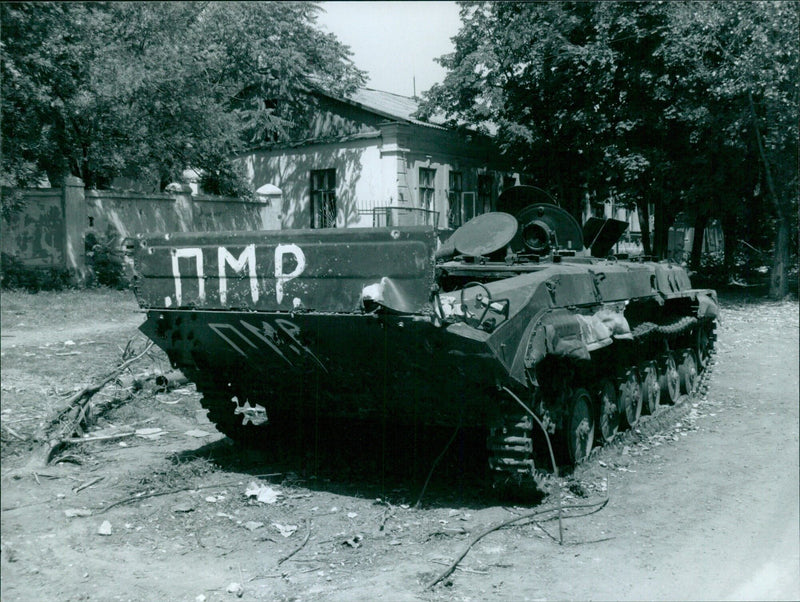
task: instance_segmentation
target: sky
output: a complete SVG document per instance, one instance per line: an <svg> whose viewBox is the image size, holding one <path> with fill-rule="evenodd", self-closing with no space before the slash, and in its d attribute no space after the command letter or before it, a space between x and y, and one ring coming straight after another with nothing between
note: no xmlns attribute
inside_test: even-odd
<svg viewBox="0 0 800 602"><path fill-rule="evenodd" d="M415 77L417 95L443 80L446 71L433 60L454 50L451 38L457 34L459 27L458 7L455 2L427 1L339 2L320 2L322 9L318 17L318 23L323 30L335 34L342 43L350 47L355 65L368 73L369 79L366 87L408 96L413 96Z"/></svg>

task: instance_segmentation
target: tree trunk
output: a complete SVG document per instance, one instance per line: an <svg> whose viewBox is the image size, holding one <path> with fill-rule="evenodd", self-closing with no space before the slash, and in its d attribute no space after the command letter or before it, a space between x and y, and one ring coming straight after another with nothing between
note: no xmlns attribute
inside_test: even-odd
<svg viewBox="0 0 800 602"><path fill-rule="evenodd" d="M690 265L692 270L696 271L700 269L702 257L704 233L709 220L708 214L701 213L696 217L694 225L693 242L691 253Z"/></svg>
<svg viewBox="0 0 800 602"><path fill-rule="evenodd" d="M652 246L649 227L649 211L648 200L640 198L637 203L639 214L639 221L641 230L643 250L643 255L653 255L652 250Z"/></svg>
<svg viewBox="0 0 800 602"><path fill-rule="evenodd" d="M662 259L668 257L668 244L669 228L673 225L675 218L675 213L668 209L669 205L662 197L658 202L655 213L654 253L657 258Z"/></svg>
<svg viewBox="0 0 800 602"><path fill-rule="evenodd" d="M789 228L786 219L778 219L774 252L773 257L773 264L770 279L770 297L774 299L782 299L787 296L788 292L787 270L789 262Z"/></svg>
<svg viewBox="0 0 800 602"><path fill-rule="evenodd" d="M663 228L664 217L663 216L664 207L663 196L659 195L660 196L656 199L654 215L654 229L652 245L653 246L652 250L653 254L657 259L661 259L664 257L663 252L663 237L661 232Z"/></svg>
<svg viewBox="0 0 800 602"><path fill-rule="evenodd" d="M722 215L722 224L724 240L724 266L725 274L727 279L734 275L734 271L736 258L735 256L738 245L739 234L736 217L733 212L729 211Z"/></svg>
<svg viewBox="0 0 800 602"><path fill-rule="evenodd" d="M773 202L776 216L776 235L772 271L770 279L770 285L769 296L774 299L782 299L788 295L788 283L786 277L786 272L789 260L789 225L786 213L782 204L776 193L770 165L767 158L752 96L752 92L748 91L748 100L759 152L765 171L765 177L769 194Z"/></svg>

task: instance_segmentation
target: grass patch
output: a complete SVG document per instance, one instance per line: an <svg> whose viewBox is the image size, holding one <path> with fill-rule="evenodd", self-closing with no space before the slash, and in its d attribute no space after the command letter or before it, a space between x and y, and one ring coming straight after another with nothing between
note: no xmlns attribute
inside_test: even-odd
<svg viewBox="0 0 800 602"><path fill-rule="evenodd" d="M182 459L176 455L158 465L148 468L147 473L138 478L135 487L139 489L168 490L175 490L205 482L210 475L219 472L219 468L206 458L198 457L190 459Z"/></svg>
<svg viewBox="0 0 800 602"><path fill-rule="evenodd" d="M21 323L46 329L50 324L62 326L70 323L92 321L105 322L133 312L138 312L139 308L132 291L100 288L80 290L44 291L33 293L22 291L3 291L0 318L4 327L13 327Z"/></svg>

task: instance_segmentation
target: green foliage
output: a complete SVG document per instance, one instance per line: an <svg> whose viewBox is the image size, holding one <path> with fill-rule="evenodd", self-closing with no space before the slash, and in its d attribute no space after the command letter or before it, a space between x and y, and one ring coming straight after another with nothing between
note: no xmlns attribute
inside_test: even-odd
<svg viewBox="0 0 800 602"><path fill-rule="evenodd" d="M461 124L487 130L494 128L504 153L577 216L586 193L599 201L612 196L632 204L655 203L656 212L655 254L666 254L667 230L677 213L720 217L731 241L743 238L758 245L775 236L776 224L791 218L790 232L796 232L797 203L798 15L800 4L792 2L536 2L461 2L462 27L455 39L455 51L439 60L448 71L444 81L426 93L422 116L443 111L453 125ZM756 130L763 136L766 162L758 151ZM768 194L768 173L774 173L776 195Z"/></svg>
<svg viewBox="0 0 800 602"><path fill-rule="evenodd" d="M200 180L200 185L203 191L209 194L241 198L251 200L254 198L254 192L251 186L247 182L244 166L239 163L228 161L221 161L218 168L214 170L207 170L202 173Z"/></svg>
<svg viewBox="0 0 800 602"><path fill-rule="evenodd" d="M118 175L159 180L164 185L178 179L184 167L194 167L216 175L229 169L223 163L248 145L281 137L302 126L309 109L309 92L317 86L342 92L362 83L363 75L350 63L346 46L316 28L317 6L304 2L225 3L220 2L4 3L0 6L3 30L0 67L3 84L2 110L3 172L7 185L24 185L46 173L55 186L67 173L81 177L89 187L103 187Z"/></svg>
<svg viewBox="0 0 800 602"><path fill-rule="evenodd" d="M21 211L25 205L25 199L21 189L15 189L9 188L2 190L2 200L0 217L6 222L10 222L14 215Z"/></svg>
<svg viewBox="0 0 800 602"><path fill-rule="evenodd" d="M13 290L22 289L33 293L45 290L62 290L70 287L71 283L69 271L65 269L49 267L43 268L25 266L19 259L3 252L0 258L0 288Z"/></svg>
<svg viewBox="0 0 800 602"><path fill-rule="evenodd" d="M709 253L703 255L701 263L696 272L692 277L692 283L697 287L703 287L719 289L727 286L730 276L724 269L724 256L720 253Z"/></svg>
<svg viewBox="0 0 800 602"><path fill-rule="evenodd" d="M118 237L112 234L104 236L98 236L92 232L88 232L85 238L85 253L87 265L91 271L93 282L101 286L105 286L120 290L128 287L129 283L126 278L125 274L123 254L120 248Z"/></svg>

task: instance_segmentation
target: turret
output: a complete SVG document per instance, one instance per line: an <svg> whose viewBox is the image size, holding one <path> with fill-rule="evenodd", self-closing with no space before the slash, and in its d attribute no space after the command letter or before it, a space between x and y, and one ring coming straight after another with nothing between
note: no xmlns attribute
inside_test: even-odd
<svg viewBox="0 0 800 602"><path fill-rule="evenodd" d="M590 218L583 227L565 210L558 206L554 199L543 190L532 186L514 186L504 191L497 200L498 211L477 216L456 230L437 252L436 259L447 260L457 255L512 260L533 256L538 262L557 255L589 255L605 258L627 228L627 222L613 219Z"/></svg>

